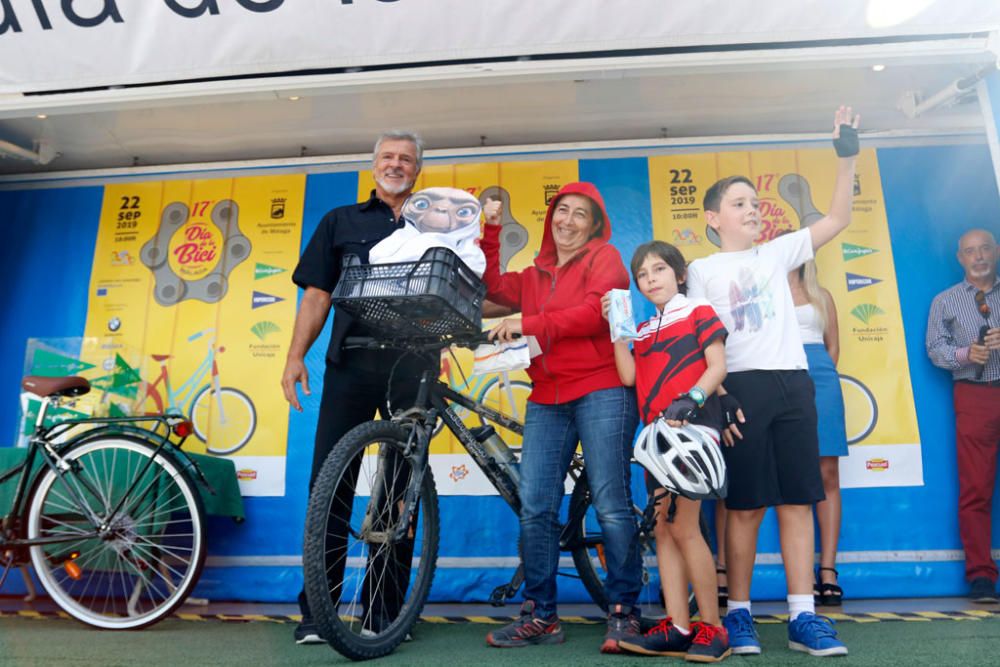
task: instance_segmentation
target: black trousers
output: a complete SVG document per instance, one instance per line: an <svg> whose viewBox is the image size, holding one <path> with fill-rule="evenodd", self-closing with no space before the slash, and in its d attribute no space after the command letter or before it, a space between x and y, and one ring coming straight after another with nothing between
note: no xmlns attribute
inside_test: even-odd
<svg viewBox="0 0 1000 667"><path fill-rule="evenodd" d="M374 418L377 413L384 419L389 417L386 402L387 388L392 411L413 406L421 373L429 369L435 378L439 369L436 355L430 359L388 351L346 350L341 364L327 363L316 435L310 483L310 492L324 462L344 435L356 426ZM383 622L391 621L397 616L404 601L410 574L413 540L395 546L388 555L370 556L369 573L380 573L383 580L379 596L372 598L369 577L365 579L362 592L362 603L367 615L376 616ZM329 591L340 590L343 580L351 504L355 490L344 484L337 489L328 526L326 557ZM387 467L384 479L397 479L399 489L383 489L382 497L393 505L405 486L406 476L393 474L392 468L402 463L391 457L382 463ZM299 605L304 619L312 618L304 591L299 593ZM345 479L355 479L361 464L360 456L353 464L350 473Z"/></svg>

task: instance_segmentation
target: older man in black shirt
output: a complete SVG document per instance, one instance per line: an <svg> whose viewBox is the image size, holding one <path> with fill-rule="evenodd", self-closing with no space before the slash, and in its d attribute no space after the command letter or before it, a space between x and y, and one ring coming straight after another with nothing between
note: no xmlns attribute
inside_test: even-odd
<svg viewBox="0 0 1000 667"><path fill-rule="evenodd" d="M382 134L376 142L372 170L376 185L368 201L332 209L320 222L293 275L293 281L305 290L297 315L282 381L283 394L294 409L301 411L296 387L300 382L305 393L310 393L308 372L304 363L305 355L323 328L331 308L331 295L339 279L343 258L353 254L363 263L368 263L368 253L375 244L403 226L400 211L411 191L421 168L423 146L419 136L409 132L391 131ZM426 360L392 351L341 350L346 336L366 334L346 313L336 312L328 349L310 482L310 488L333 446L354 426L374 418L377 410L387 418L385 396L391 373L391 402L394 409L412 401L419 375L438 360ZM297 643L324 643L314 624L304 593L300 593L299 601L304 619L294 633ZM402 601L401 597L394 601L383 601L384 609L366 611L393 617ZM344 575L341 561L331 573L331 581L340 581ZM408 563L399 562L396 567L408 568Z"/></svg>

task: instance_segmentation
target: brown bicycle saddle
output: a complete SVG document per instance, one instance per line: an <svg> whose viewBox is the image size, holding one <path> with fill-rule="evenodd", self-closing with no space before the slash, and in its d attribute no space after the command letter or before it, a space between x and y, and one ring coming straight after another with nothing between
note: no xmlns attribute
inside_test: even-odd
<svg viewBox="0 0 1000 667"><path fill-rule="evenodd" d="M88 393L91 387L88 380L79 376L59 377L25 376L22 380L21 386L23 390L43 397L56 396L66 396L71 397L78 396Z"/></svg>

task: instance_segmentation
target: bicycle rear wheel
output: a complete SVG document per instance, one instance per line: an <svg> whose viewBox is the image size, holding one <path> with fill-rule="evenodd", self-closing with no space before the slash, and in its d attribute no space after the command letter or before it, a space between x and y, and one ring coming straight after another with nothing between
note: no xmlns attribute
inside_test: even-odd
<svg viewBox="0 0 1000 667"><path fill-rule="evenodd" d="M156 623L182 604L198 581L206 557L202 501L186 472L165 452L137 438L115 436L84 442L61 455L72 467L61 476L46 468L39 474L28 505L27 530L28 539L60 539L55 542L29 547L32 563L45 590L64 611L81 622L104 629L137 629Z"/></svg>
<svg viewBox="0 0 1000 667"><path fill-rule="evenodd" d="M583 474L574 486L570 500L569 516L571 521L575 519L576 525L567 527L577 532L571 551L575 567L585 588L592 599L602 610L607 611L609 602L605 593L604 582L607 572L604 550L604 541L595 511L591 505L591 494L587 477ZM640 611L645 615L658 615L664 606L657 570L655 539L651 533L639 532L638 539L643 571L642 576L643 587L639 601ZM702 535L709 543L709 530L703 514L699 522ZM689 594L689 611L692 616L697 612L697 604L692 590ZM637 522L641 522L643 512L635 506Z"/></svg>
<svg viewBox="0 0 1000 667"><path fill-rule="evenodd" d="M436 565L439 532L437 496L429 465L424 473L413 520L401 516L402 498L414 474L413 460L403 455L412 430L388 421L372 421L352 429L335 445L314 483L307 513L303 559L306 597L320 633L334 649L350 659L359 660L375 658L391 653L412 629L426 601ZM401 522L408 522L402 538L395 537Z"/></svg>

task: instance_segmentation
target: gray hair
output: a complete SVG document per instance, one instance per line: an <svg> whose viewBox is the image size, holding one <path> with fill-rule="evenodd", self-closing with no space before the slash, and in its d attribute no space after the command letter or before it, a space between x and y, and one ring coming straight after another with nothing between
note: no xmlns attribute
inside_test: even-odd
<svg viewBox="0 0 1000 667"><path fill-rule="evenodd" d="M991 245L998 245L994 236L989 230L980 228L974 228L966 231L959 237L958 246L960 252L962 248L962 242L969 236L973 234L981 234L985 236Z"/></svg>
<svg viewBox="0 0 1000 667"><path fill-rule="evenodd" d="M412 142L416 149L416 167L418 171L421 169L424 146L423 140L416 132L395 129L382 132L378 137L375 144L373 154L373 159L377 158L382 143L386 140L402 140Z"/></svg>

